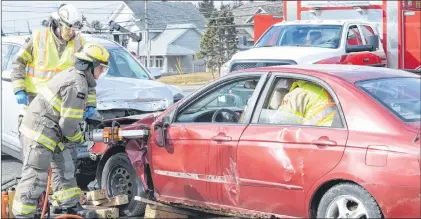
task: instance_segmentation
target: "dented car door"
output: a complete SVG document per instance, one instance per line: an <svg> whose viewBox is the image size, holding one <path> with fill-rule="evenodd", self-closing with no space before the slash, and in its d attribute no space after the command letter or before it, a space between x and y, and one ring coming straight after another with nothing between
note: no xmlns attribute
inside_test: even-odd
<svg viewBox="0 0 421 219"><path fill-rule="evenodd" d="M249 209L289 216L306 217L300 213L305 212L305 198L308 190L318 179L329 172L339 163L345 148L348 131L341 121L341 117L335 117L334 125L326 127L296 124L288 124L289 120L282 114L278 114L279 106L285 95L274 95L275 85L283 74L276 74L271 76L270 83L265 88L258 103L250 125L246 129L242 135L238 147L238 161L237 161L240 186L239 202L241 208ZM328 90L332 95L332 90Z"/></svg>

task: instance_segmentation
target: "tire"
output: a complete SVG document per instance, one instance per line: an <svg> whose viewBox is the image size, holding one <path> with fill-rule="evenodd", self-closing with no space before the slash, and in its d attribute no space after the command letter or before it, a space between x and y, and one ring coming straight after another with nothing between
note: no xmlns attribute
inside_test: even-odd
<svg viewBox="0 0 421 219"><path fill-rule="evenodd" d="M101 178L101 183L100 188L105 189L110 197L117 195L126 194L129 198L129 204L119 206L120 216L127 216L129 217L140 216L144 214L146 206L144 203L134 200L134 197L137 196L145 197L145 194L143 185L131 163L129 159L125 153L117 153L109 158L104 167ZM123 187L116 188L116 181L119 181L118 185L123 185Z"/></svg>
<svg viewBox="0 0 421 219"><path fill-rule="evenodd" d="M91 182L95 180L95 175L76 174L76 179L78 187L82 190L88 190L88 186Z"/></svg>
<svg viewBox="0 0 421 219"><path fill-rule="evenodd" d="M346 217L345 212L350 214L350 218L359 218L364 216L364 214L366 218L383 218L381 211L375 199L362 187L358 185L351 183L341 183L334 186L327 191L323 196L319 204L317 212L317 218L326 218L331 217L335 218L342 217ZM340 203L347 203L341 206L346 206L342 212L339 209ZM359 211L359 207L363 207L363 210Z"/></svg>

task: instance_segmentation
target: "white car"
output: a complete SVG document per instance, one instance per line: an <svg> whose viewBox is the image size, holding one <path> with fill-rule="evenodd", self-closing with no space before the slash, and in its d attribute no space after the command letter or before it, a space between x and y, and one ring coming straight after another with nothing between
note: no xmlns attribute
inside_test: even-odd
<svg viewBox="0 0 421 219"><path fill-rule="evenodd" d="M97 81L97 109L103 119L108 119L120 117L150 113L164 110L174 103L183 98L182 90L174 86L164 84L155 80L155 77L128 51L116 42L103 38L84 35L87 42L97 42L103 45L110 53L109 63L110 67L105 77L101 78ZM2 72L2 86L1 97L2 115L1 120L2 130L2 154L8 154L20 160L21 160L21 148L18 137L18 116L22 106L17 104L16 98L13 92L11 84L10 76L12 65L12 60L24 43L28 36L11 36L9 37L2 37L2 64L1 68ZM89 158L86 144L79 146L78 155L79 159Z"/></svg>

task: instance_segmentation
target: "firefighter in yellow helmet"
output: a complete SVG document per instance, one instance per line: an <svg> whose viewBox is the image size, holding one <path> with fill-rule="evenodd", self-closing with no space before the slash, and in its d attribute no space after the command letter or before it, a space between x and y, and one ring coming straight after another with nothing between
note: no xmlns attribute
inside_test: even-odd
<svg viewBox="0 0 421 219"><path fill-rule="evenodd" d="M86 43L80 32L82 25L82 15L77 8L68 4L62 4L59 8L57 12L53 12L50 16L50 22L48 27L35 30L30 37L17 54L12 64L12 70L11 75L12 85L18 104L22 104L24 109L31 102L42 87L56 74L70 67L74 66L74 59L73 55ZM87 112L88 118L94 114L96 105L96 90L89 90ZM19 124L23 116L24 112L20 112Z"/></svg>
<svg viewBox="0 0 421 219"><path fill-rule="evenodd" d="M52 179L53 195L52 199L62 210L66 210L68 214L80 214L87 211L80 206L79 201L80 190L77 186L75 175L75 168L71 155L72 147L85 141L81 129L81 123L84 118L85 109L88 103L88 89L96 86L96 81L104 71L108 69L109 52L101 45L96 43L87 43L80 52L75 54L75 66L61 72L50 80L40 89L38 94L28 106L20 127L20 140L23 151L23 159L22 178L17 186L13 204L13 212L16 217L34 217L38 198L46 188L48 170L51 164L53 171Z"/></svg>

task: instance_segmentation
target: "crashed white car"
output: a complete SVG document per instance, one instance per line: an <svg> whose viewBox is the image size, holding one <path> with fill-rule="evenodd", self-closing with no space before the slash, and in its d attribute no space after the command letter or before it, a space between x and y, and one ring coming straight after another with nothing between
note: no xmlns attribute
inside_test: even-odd
<svg viewBox="0 0 421 219"><path fill-rule="evenodd" d="M143 66L139 62L132 54L119 44L113 41L103 38L84 35L87 42L97 42L103 45L110 53L109 63L110 67L105 77L101 78L97 81L97 110L103 119L108 119L126 116L143 114L165 110L169 106L183 98L182 90L174 86L161 83L155 80L155 77ZM21 160L21 149L18 138L18 116L22 106L18 104L12 90L10 76L12 64L12 59L24 43L27 36L11 36L9 37L2 37L2 55L1 59L2 63L2 86L1 97L2 115L1 119L2 129L2 153L8 154L16 158ZM89 156L85 145L79 149L78 157L83 158Z"/></svg>

